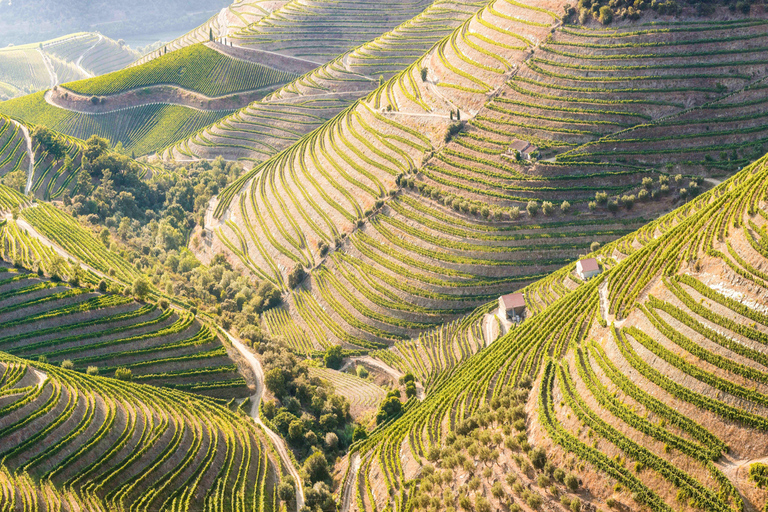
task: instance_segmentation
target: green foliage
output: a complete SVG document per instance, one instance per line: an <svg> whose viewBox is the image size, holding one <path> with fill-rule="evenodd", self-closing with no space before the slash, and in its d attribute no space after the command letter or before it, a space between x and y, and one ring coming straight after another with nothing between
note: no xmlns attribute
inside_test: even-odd
<svg viewBox="0 0 768 512"><path fill-rule="evenodd" d="M257 89L271 85L290 81L295 75L242 60L229 57L202 44L196 44L164 55L139 66L135 66L97 77L66 84L66 88L82 95L109 95L128 90L160 84L172 84L213 97L244 91Z"/></svg>
<svg viewBox="0 0 768 512"><path fill-rule="evenodd" d="M303 468L308 477L309 483L313 484L317 482L328 482L331 478L329 467L326 459L322 452L318 451L315 451L304 461Z"/></svg>
<svg viewBox="0 0 768 512"><path fill-rule="evenodd" d="M335 345L328 348L325 353L323 357L324 363L326 367L338 370L341 366L343 362L343 351L341 345Z"/></svg>
<svg viewBox="0 0 768 512"><path fill-rule="evenodd" d="M133 376L132 371L128 368L120 367L115 370L115 378L122 381L128 381L132 380Z"/></svg>
<svg viewBox="0 0 768 512"><path fill-rule="evenodd" d="M398 415L402 409L402 403L399 396L399 391L394 390L387 393L386 397L382 401L376 416L376 420L377 424L381 424Z"/></svg>

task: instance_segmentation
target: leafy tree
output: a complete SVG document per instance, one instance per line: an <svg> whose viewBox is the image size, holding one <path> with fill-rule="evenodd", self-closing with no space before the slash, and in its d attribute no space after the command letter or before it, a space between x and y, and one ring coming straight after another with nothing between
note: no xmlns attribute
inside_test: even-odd
<svg viewBox="0 0 768 512"><path fill-rule="evenodd" d="M606 25L610 24L613 19L613 12L609 6L602 6L599 10L599 20L601 24Z"/></svg>
<svg viewBox="0 0 768 512"><path fill-rule="evenodd" d="M531 450L528 454L532 464L535 469L541 469L545 467L547 457L546 456L546 451L542 448L536 448Z"/></svg>
<svg viewBox="0 0 768 512"><path fill-rule="evenodd" d="M88 159L89 162L93 162L107 152L109 148L109 140L93 135L88 140L87 138L85 148L83 152L83 156Z"/></svg>
<svg viewBox="0 0 768 512"><path fill-rule="evenodd" d="M330 347L329 347L324 355L324 363L326 367L338 370L341 366L343 362L343 358L342 347L339 345L335 345Z"/></svg>
<svg viewBox="0 0 768 512"><path fill-rule="evenodd" d="M286 503L291 502L295 499L295 491L294 482L291 477L285 477L280 483L277 490L279 498Z"/></svg>
<svg viewBox="0 0 768 512"><path fill-rule="evenodd" d="M357 425L354 430L353 435L353 442L358 442L356 441L367 439L368 436L367 431L363 425Z"/></svg>
<svg viewBox="0 0 768 512"><path fill-rule="evenodd" d="M31 133L31 138L47 151L50 157L55 161L61 160L66 153L66 146L52 131L45 127L41 126L36 126Z"/></svg>
<svg viewBox="0 0 768 512"><path fill-rule="evenodd" d="M313 484L317 482L323 482L330 481L330 473L327 461L323 453L319 451L316 451L306 459L303 465L303 469L306 473L310 482Z"/></svg>
<svg viewBox="0 0 768 512"><path fill-rule="evenodd" d="M578 479L574 474L568 473L564 479L564 483L569 490L573 492L578 491L579 483Z"/></svg>
<svg viewBox="0 0 768 512"><path fill-rule="evenodd" d="M383 423L400 413L402 409L402 403L400 400L398 390L394 390L387 393L387 394L381 403L376 418L377 424Z"/></svg>
<svg viewBox="0 0 768 512"><path fill-rule="evenodd" d="M146 298L150 291L150 285L147 279L142 276L140 276L135 279L132 289L132 293L139 299L142 300Z"/></svg>
<svg viewBox="0 0 768 512"><path fill-rule="evenodd" d="M288 282L289 288L294 288L298 286L306 277L306 273L303 267L299 264L297 264L288 276Z"/></svg>
<svg viewBox="0 0 768 512"><path fill-rule="evenodd" d="M337 448L339 441L337 434L333 432L328 432L325 437L325 444L329 449L333 450Z"/></svg>
<svg viewBox="0 0 768 512"><path fill-rule="evenodd" d="M282 368L273 368L265 373L265 384L268 390L278 397L285 395L286 391L286 380Z"/></svg>
<svg viewBox="0 0 768 512"><path fill-rule="evenodd" d="M303 438L304 434L304 423L298 419L291 422L288 429L288 434L290 439L295 442Z"/></svg>

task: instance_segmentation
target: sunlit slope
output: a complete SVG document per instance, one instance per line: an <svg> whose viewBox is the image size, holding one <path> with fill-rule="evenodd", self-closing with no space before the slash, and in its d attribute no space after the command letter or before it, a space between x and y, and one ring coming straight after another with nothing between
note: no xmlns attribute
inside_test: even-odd
<svg viewBox="0 0 768 512"><path fill-rule="evenodd" d="M711 510L760 509L766 503L766 494L747 478L751 463L764 461L766 360L763 340L768 324L761 298L768 290L761 268L766 262L765 238L767 170L765 157L730 180L635 234L600 251L607 268L603 275L558 295L555 301L461 366L420 404L416 403L399 419L357 447L363 458L354 493L359 497L353 508L369 510L390 505L396 510L410 509L408 494L399 493L405 483L415 476L433 448L444 448L448 434L475 412L501 407L493 400L503 388L531 376L535 381L524 432L529 443L546 449L547 459L559 465L572 456L578 463L568 467L583 479L583 498L598 504L608 502L634 508L644 504L654 510L676 510L681 502ZM390 492L372 494L370 490L382 488ZM510 488L505 491L517 497L520 491ZM537 491L549 499L544 488Z"/></svg>
<svg viewBox="0 0 768 512"><path fill-rule="evenodd" d="M258 22L231 35L237 44L261 50L271 51L303 58L322 64L336 56L374 38L418 14L431 4L429 0L408 1L394 0L378 0L371 2L348 1L330 2L319 0L293 1L287 3Z"/></svg>
<svg viewBox="0 0 768 512"><path fill-rule="evenodd" d="M22 126L31 131L31 127L0 115L0 166L0 175L16 172L26 176L25 184L20 192L32 192L37 197L45 199L54 199L60 197L66 190L73 196L78 190L77 176L82 168L83 149L85 145L82 140L60 134L56 135L66 148L66 154L63 158L55 159L50 155L48 150L31 138L26 140ZM161 172L158 168L150 165L137 163L142 176L149 177L154 173ZM30 169L30 152L34 158L34 164ZM69 166L67 156L71 161Z"/></svg>
<svg viewBox="0 0 768 512"><path fill-rule="evenodd" d="M72 361L76 370L85 371L90 365L99 368L100 374L112 376L118 368L128 368L133 372L135 381L219 396L248 395L245 383L213 328L197 320L190 313L164 310L153 304L141 304L128 297L115 294L101 294L85 288L68 286L40 278L35 274L3 268L0 277L0 292L2 299L0 310L6 329L0 341L0 350L31 360L44 356L49 362L57 364L65 360ZM32 244L29 240L15 238L14 242ZM10 239L4 235L3 242L8 243ZM25 230L29 225L23 224L20 229Z"/></svg>
<svg viewBox="0 0 768 512"><path fill-rule="evenodd" d="M669 209L671 205L712 185L702 178L734 171L751 152L690 158L689 150L669 151L664 162L600 160L595 148L609 138L669 124L706 112L727 112L715 106L735 102L728 137L745 147L759 147L761 110L749 106L762 102L761 74L747 76L740 71L740 56L765 37L766 24L754 20L662 26L637 25L611 31L559 28L559 16L545 9L499 0L482 9L420 59L360 101L246 175L221 194L214 213L220 222L208 225L220 243L212 250L225 252L253 274L287 287L287 276L297 265L312 270L310 279L293 292L285 310L265 318L272 332L291 331L297 351L314 350L333 343L372 348L418 337L423 332L460 317L501 294L520 288L589 252L594 241L604 245ZM619 53L622 61L631 61L633 52L644 65L610 66L598 73L567 62L568 78L541 66L555 67L560 38L574 38L579 46ZM698 72L709 42L723 40L735 29L743 46L725 45L713 71ZM530 143L543 159L533 163L516 159L512 145ZM466 125L452 137L443 138L457 109ZM577 162L570 158L570 151L585 155ZM673 45L669 34L685 34ZM286 88L274 94L289 98ZM681 135L678 148L689 139Z"/></svg>
<svg viewBox="0 0 768 512"><path fill-rule="evenodd" d="M0 50L0 101L45 89L57 84L101 74L119 69L133 62L138 56L134 51L98 34L90 33L79 33L33 45L11 46Z"/></svg>
<svg viewBox="0 0 768 512"><path fill-rule="evenodd" d="M165 159L212 158L220 154L227 159L261 162L281 151L340 112L354 101L375 89L381 76L388 77L409 66L435 43L467 19L486 3L466 0L437 0L413 17L391 30L364 43L280 88L262 101L256 102L168 149L163 155Z"/></svg>
<svg viewBox="0 0 768 512"><path fill-rule="evenodd" d="M273 462L270 446L243 413L230 411L212 401L181 392L86 375L47 364L34 363L0 353L0 388L2 392L0 419L3 465L0 480L5 505L12 504L34 511L67 510L112 510L136 507L151 510L225 510L242 511L273 507L275 478L281 471Z"/></svg>

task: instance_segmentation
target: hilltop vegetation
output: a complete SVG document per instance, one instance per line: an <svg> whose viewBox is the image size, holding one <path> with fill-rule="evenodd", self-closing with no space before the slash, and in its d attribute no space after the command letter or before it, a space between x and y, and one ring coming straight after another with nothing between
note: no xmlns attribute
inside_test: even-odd
<svg viewBox="0 0 768 512"><path fill-rule="evenodd" d="M213 97L262 88L271 85L290 81L293 75L278 70L241 60L233 59L202 44L197 44L162 56L145 64L105 75L92 79L68 83L63 87L77 93L87 95L112 95L126 90L162 84L170 84L198 92L209 97Z"/></svg>

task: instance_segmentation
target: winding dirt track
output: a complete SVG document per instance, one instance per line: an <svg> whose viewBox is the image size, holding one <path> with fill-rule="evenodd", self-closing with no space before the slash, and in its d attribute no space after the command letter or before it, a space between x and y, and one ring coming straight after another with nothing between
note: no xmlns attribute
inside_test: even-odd
<svg viewBox="0 0 768 512"><path fill-rule="evenodd" d="M263 395L263 385L264 377L262 368L260 363L253 353L248 350L247 347L227 332L226 335L232 344L251 367L254 373L256 382L256 393L251 396L251 410L250 415L257 425L261 427L271 440L288 471L294 479L296 483L296 499L297 511L301 510L304 505L303 483L299 474L288 454L287 448L282 438L263 423L259 416L259 407L261 399Z"/></svg>
<svg viewBox="0 0 768 512"><path fill-rule="evenodd" d="M347 480L344 485L344 491L340 512L348 512L352 501L352 496L360 467L360 456L356 451L351 458L349 470L347 476Z"/></svg>

